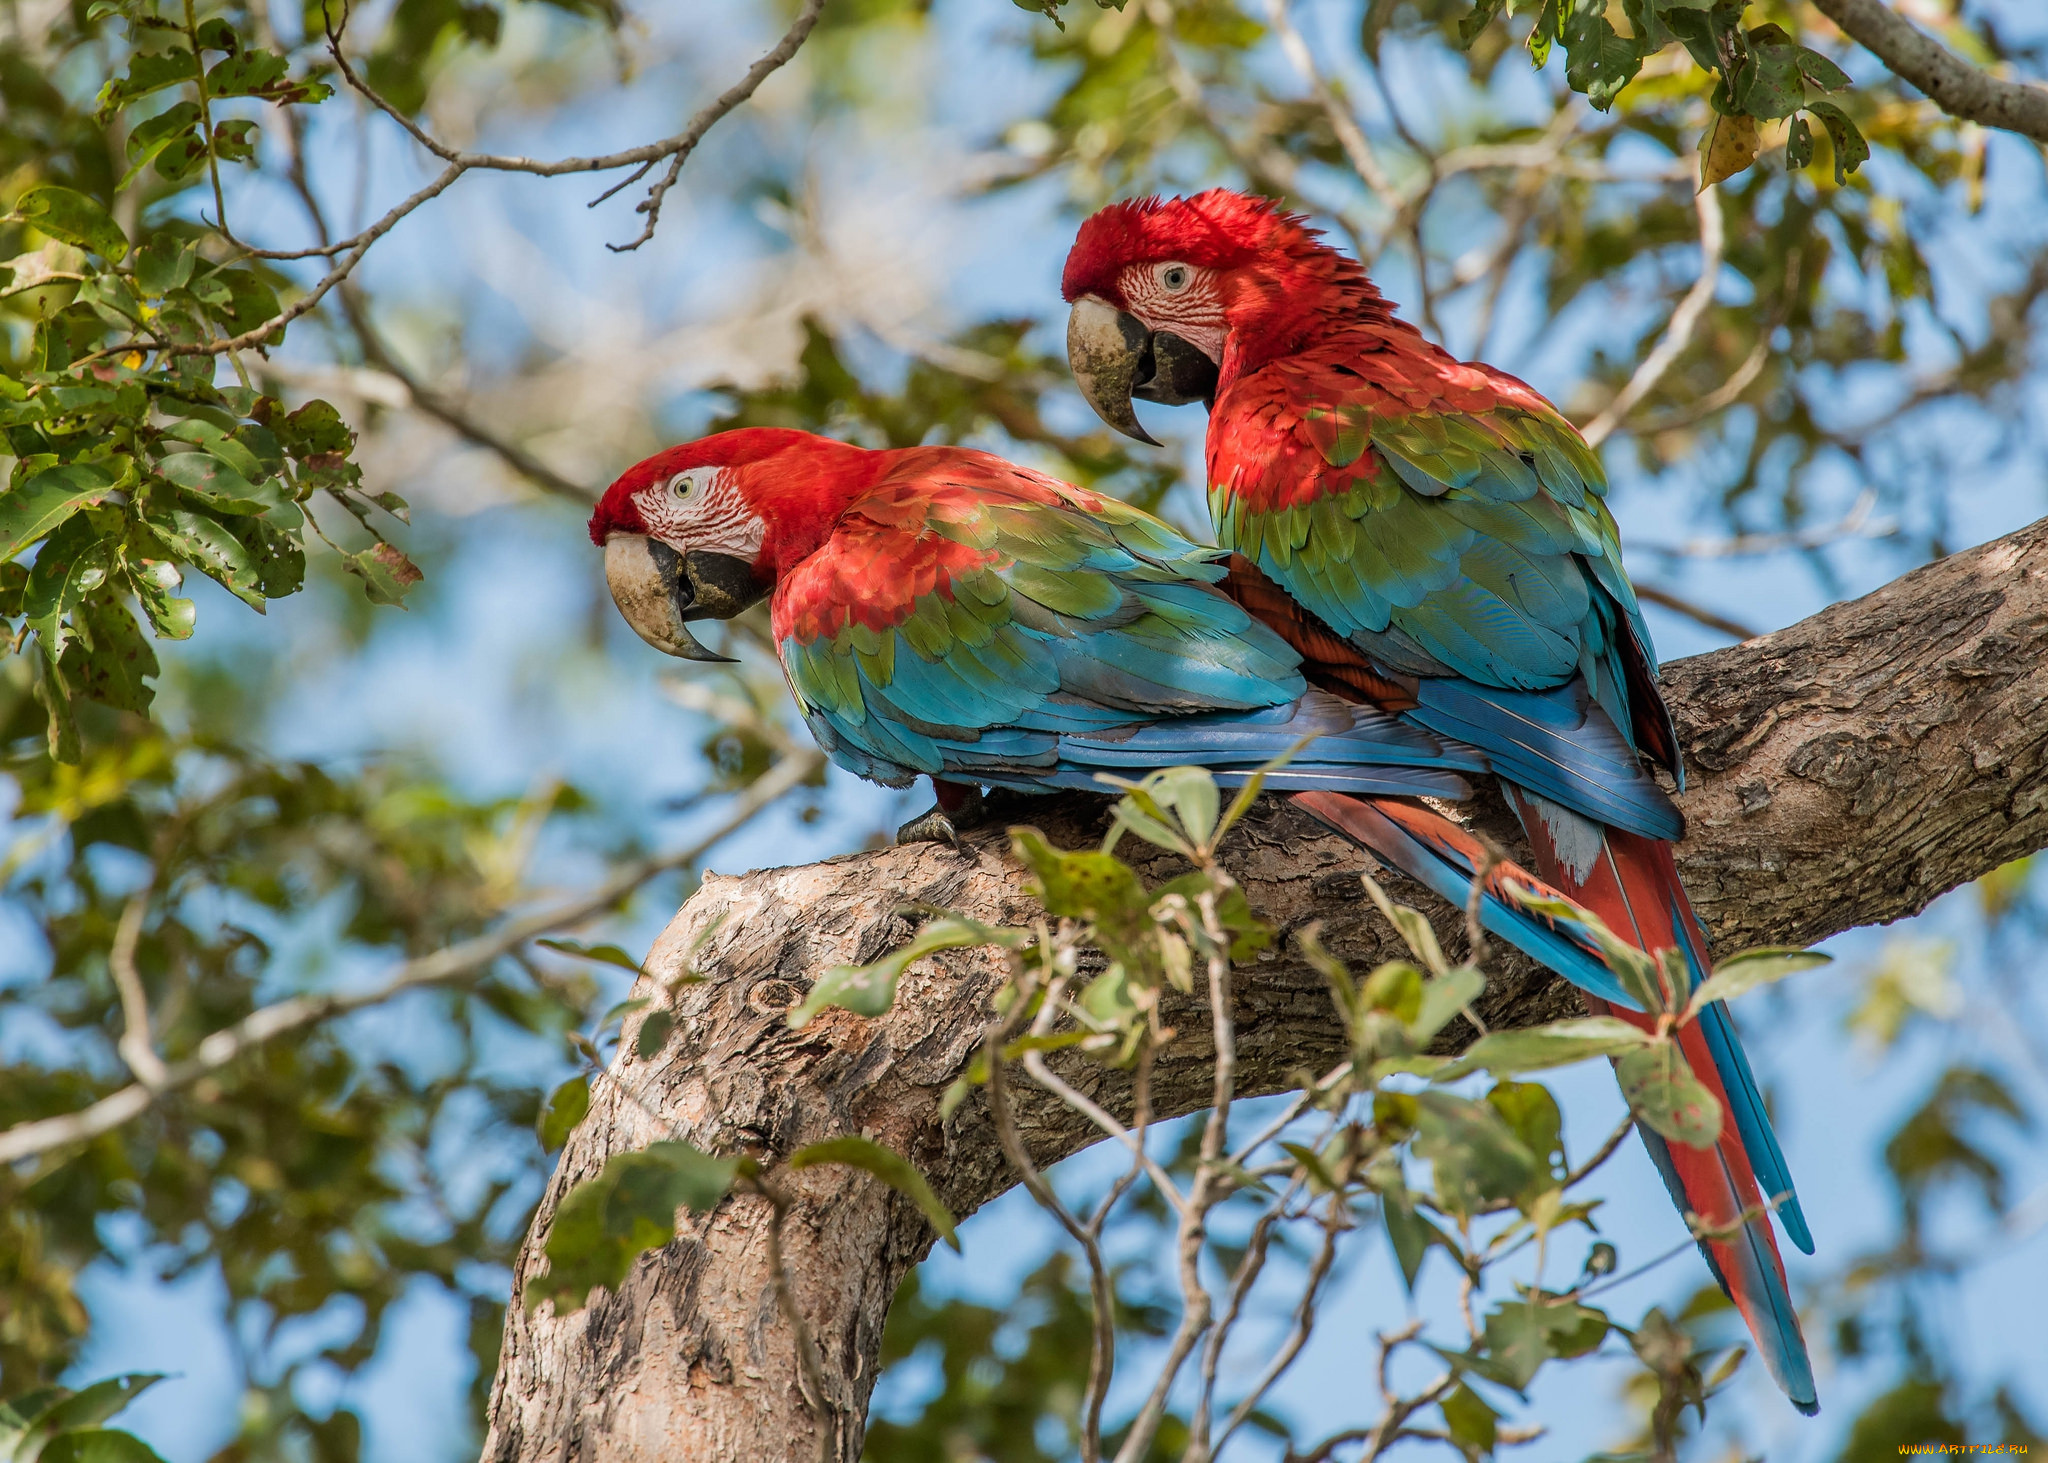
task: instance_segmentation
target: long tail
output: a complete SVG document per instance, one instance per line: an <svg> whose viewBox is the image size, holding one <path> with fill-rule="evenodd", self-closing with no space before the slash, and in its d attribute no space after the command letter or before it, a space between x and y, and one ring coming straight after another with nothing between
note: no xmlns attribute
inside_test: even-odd
<svg viewBox="0 0 2048 1463"><path fill-rule="evenodd" d="M1703 1150L1672 1144L1640 1122L1637 1127L1678 1208L1728 1236L1699 1241L1712 1272L1748 1324L1770 1372L1797 1408L1810 1415L1818 1407L1813 1375L1772 1229L1761 1211L1768 1192L1790 1238L1809 1254L1813 1244L1755 1081L1727 1011L1717 1003L1680 1034L1681 1050L1730 1117L1715 1148ZM1598 915L1610 928L1644 949L1682 948L1700 980L1708 973L1705 940L1678 877L1668 844L1600 826L1548 803L1516 796L1542 881ZM1294 802L1456 905L1466 902L1484 850L1458 826L1415 803L1308 792ZM1498 865L1480 897L1483 926L1580 986L1589 1010L1651 1027L1653 1020L1637 1011L1587 935L1567 922L1529 914L1511 899L1510 882L1541 886L1513 864Z"/></svg>

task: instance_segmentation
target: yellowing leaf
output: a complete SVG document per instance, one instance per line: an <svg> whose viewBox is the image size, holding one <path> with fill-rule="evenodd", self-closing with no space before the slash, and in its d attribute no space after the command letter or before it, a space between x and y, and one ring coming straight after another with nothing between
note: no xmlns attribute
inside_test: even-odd
<svg viewBox="0 0 2048 1463"><path fill-rule="evenodd" d="M1760 135L1756 119L1747 115L1717 115L1709 130L1702 151L1701 191L1739 174L1751 166L1760 151Z"/></svg>

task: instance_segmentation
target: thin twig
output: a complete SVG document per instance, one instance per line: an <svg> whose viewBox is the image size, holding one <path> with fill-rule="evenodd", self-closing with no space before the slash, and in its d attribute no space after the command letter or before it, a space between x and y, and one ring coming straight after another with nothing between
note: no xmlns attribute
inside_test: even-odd
<svg viewBox="0 0 2048 1463"><path fill-rule="evenodd" d="M1637 598L1685 616L1702 625L1729 635L1739 642L1756 638L1764 632L1686 599L1665 588L1640 581L1631 581Z"/></svg>
<svg viewBox="0 0 2048 1463"><path fill-rule="evenodd" d="M1008 1023L1000 1020L991 1026L983 1044L989 1066L988 1091L991 1116L1000 1146L1029 1193L1081 1247L1089 1267L1093 1315L1089 1391L1105 1390L1114 1368L1115 1334L1114 1290L1097 1238L1079 1221L1046 1180L1025 1147L1009 1099L1001 1051ZM1083 1433L1082 1463L1100 1463L1099 1433L1092 1439Z"/></svg>
<svg viewBox="0 0 2048 1463"><path fill-rule="evenodd" d="M1701 267L1698 278L1673 312L1664 334L1619 393L1581 432L1589 446L1597 448L1620 426L1630 412L1658 383L1690 343L1699 320L1711 302L1718 283L1725 244L1725 229L1717 184L1699 190L1695 200L1700 233Z"/></svg>
<svg viewBox="0 0 2048 1463"><path fill-rule="evenodd" d="M1138 1412L1116 1457L1116 1463L1135 1463L1149 1452L1180 1369L1211 1320L1212 1300L1200 1277L1200 1259L1207 1237L1207 1215L1229 1190L1222 1173L1229 1115L1234 1095L1237 1060L1231 999L1229 943L1217 912L1218 891L1212 886L1195 900L1205 938L1214 1053L1211 1109L1204 1127L1197 1170L1180 1221L1177 1241L1179 1282L1182 1294L1182 1316L1157 1381Z"/></svg>
<svg viewBox="0 0 2048 1463"><path fill-rule="evenodd" d="M815 772L824 755L810 749L779 761L751 785L714 829L683 850L638 861L588 892L549 910L512 921L498 930L400 964L383 982L359 990L294 996L257 1009L237 1023L202 1038L192 1056L169 1064L159 1085L131 1084L84 1108L66 1114L19 1123L0 1132L0 1164L7 1164L110 1132L146 1112L163 1094L181 1089L278 1036L391 1000L409 990L453 983L479 975L495 961L536 936L576 924L612 906L655 876L690 864Z"/></svg>
<svg viewBox="0 0 2048 1463"><path fill-rule="evenodd" d="M1332 1267L1339 1235L1351 1226L1341 1194L1331 1194L1322 1224L1323 1238L1307 1276L1289 1337L1250 1390L1233 1410L1217 1442L1217 1452L1222 1450L1263 1398L1293 1364L1315 1328L1320 1291Z"/></svg>
<svg viewBox="0 0 2048 1463"><path fill-rule="evenodd" d="M144 920L157 879L157 868L153 865L148 880L125 903L108 956L109 968L119 994L125 1027L116 1047L119 1054L142 1086L152 1091L162 1090L170 1073L155 1049L147 995L136 966L136 953Z"/></svg>
<svg viewBox="0 0 2048 1463"><path fill-rule="evenodd" d="M1872 517L1879 498L1876 488L1866 487L1842 518L1833 523L1786 532L1731 535L1727 537L1694 539L1679 545L1636 545L1640 550L1675 558L1718 559L1794 551L1809 551L1852 539L1875 539L1893 536L1900 529L1896 519Z"/></svg>
<svg viewBox="0 0 2048 1463"><path fill-rule="evenodd" d="M784 36L736 83L695 114L681 131L663 140L612 153L547 160L521 156L460 151L438 143L366 83L346 58L337 29L328 26L329 50L345 82L400 125L424 147L448 165L438 175L359 232L339 241L295 251L248 250L254 257L279 260L339 256L333 267L306 292L271 318L236 335L206 342L135 341L99 354L114 354L141 346L172 356L225 354L263 344L279 330L318 306L327 294L352 274L370 247L412 213L471 171L503 171L548 177L616 170L664 160L670 161L670 172L638 209L649 217L639 237L621 248L636 248L653 236L661 199L684 163L718 122L751 97L767 76L788 62L813 30L827 0L808 0Z"/></svg>
<svg viewBox="0 0 2048 1463"><path fill-rule="evenodd" d="M1398 213L1403 200L1350 108L1341 101L1316 64L1311 50L1291 17L1289 0L1268 0L1268 21L1286 56L1308 87L1330 124L1354 171L1383 204Z"/></svg>
<svg viewBox="0 0 2048 1463"><path fill-rule="evenodd" d="M342 286L340 297L344 311L360 343L366 361L402 385L415 409L441 422L459 436L494 453L517 472L548 493L586 507L597 499L598 492L559 473L526 449L484 426L457 402L416 378L391 352L371 322L367 305L351 282Z"/></svg>

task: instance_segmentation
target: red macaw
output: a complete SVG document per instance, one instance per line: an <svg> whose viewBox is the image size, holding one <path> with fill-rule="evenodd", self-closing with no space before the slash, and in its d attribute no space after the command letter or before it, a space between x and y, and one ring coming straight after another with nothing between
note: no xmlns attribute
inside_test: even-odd
<svg viewBox="0 0 2048 1463"><path fill-rule="evenodd" d="M843 767L888 786L931 775L942 806L905 832L951 836L942 812L979 786L1100 789L1098 771L1137 777L1157 768L1199 763L1228 786L1312 737L1268 782L1273 788L1463 798L1488 760L1450 738L1306 685L1297 652L1217 589L1223 558L1142 511L974 450L944 447L872 451L793 430L754 428L721 433L650 457L612 483L589 521L619 610L645 641L673 655L718 660L689 635L689 620L729 617L770 595L773 642L801 711L821 746Z"/></svg>
<svg viewBox="0 0 2048 1463"><path fill-rule="evenodd" d="M1083 393L1108 424L1146 441L1131 399L1210 402L1207 457L1210 508L1220 545L1235 555L1227 589L1303 654L1309 681L1481 749L1501 778L1528 834L1539 874L1645 951L1679 948L1703 980L1708 946L1676 872L1670 845L1684 834L1681 814L1644 766L1646 757L1683 781L1676 731L1658 690L1654 649L1623 566L1600 461L1568 421L1527 384L1482 364L1460 362L1399 319L1359 266L1270 200L1217 189L1188 198L1114 204L1085 221L1065 266L1070 359ZM1638 1126L1677 1204L1729 1237L1701 1240L1702 1253L1750 1327L1774 1377L1800 1411L1817 1410L1813 1376L1762 1196L1803 1251L1813 1244L1731 1017L1716 1003L1681 1038L1691 1064L1732 1118L1710 1149L1674 1145ZM1410 823L1395 840L1344 799L1302 800L1376 851L1456 895L1461 857L1446 824ZM1586 991L1588 1008L1648 1023L1610 975L1580 963L1555 966Z"/></svg>

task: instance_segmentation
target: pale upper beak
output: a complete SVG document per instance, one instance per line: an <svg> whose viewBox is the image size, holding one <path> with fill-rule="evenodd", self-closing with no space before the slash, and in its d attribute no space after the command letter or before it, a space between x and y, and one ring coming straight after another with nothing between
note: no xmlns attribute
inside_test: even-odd
<svg viewBox="0 0 2048 1463"><path fill-rule="evenodd" d="M1084 399L1109 426L1137 440L1159 446L1138 421L1133 406L1133 397L1170 405L1213 400L1218 380L1217 364L1197 347L1171 332L1151 330L1134 316L1091 294L1074 302L1068 328L1069 363Z"/></svg>
<svg viewBox="0 0 2048 1463"><path fill-rule="evenodd" d="M695 640L686 627L687 620L730 619L761 599L770 587L758 578L751 563L735 556L707 550L678 551L665 542L635 533L613 532L605 542L605 570L608 587L622 616L644 641L667 654L691 660L730 663L734 658L714 653Z"/></svg>

